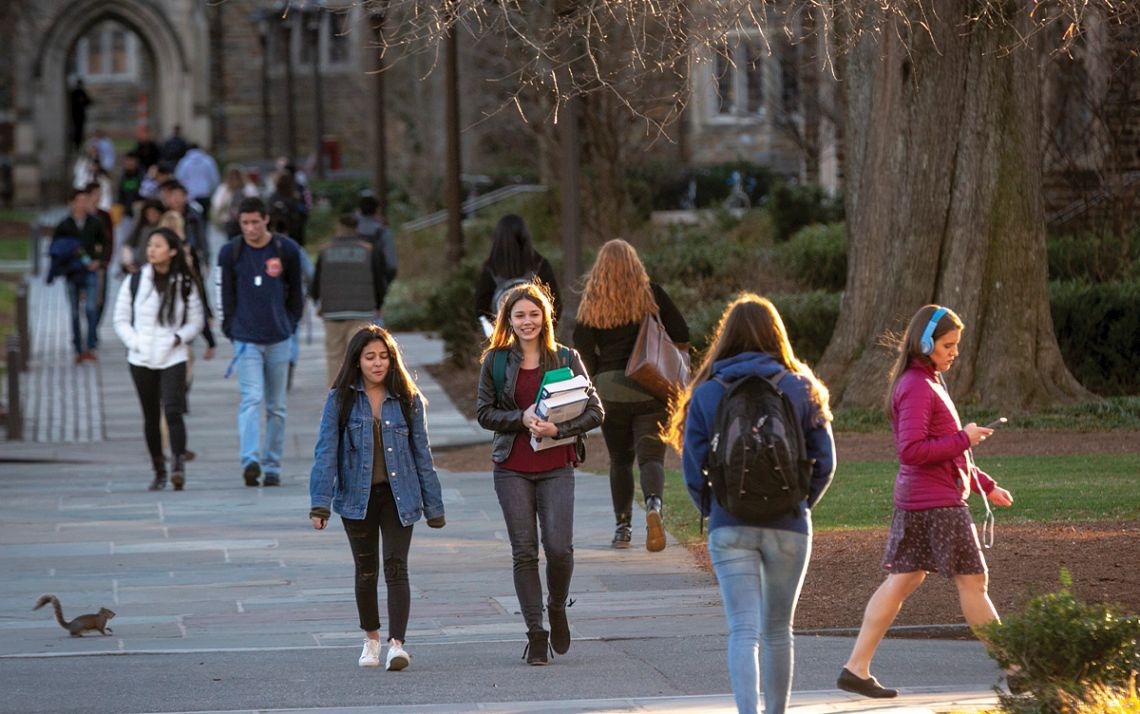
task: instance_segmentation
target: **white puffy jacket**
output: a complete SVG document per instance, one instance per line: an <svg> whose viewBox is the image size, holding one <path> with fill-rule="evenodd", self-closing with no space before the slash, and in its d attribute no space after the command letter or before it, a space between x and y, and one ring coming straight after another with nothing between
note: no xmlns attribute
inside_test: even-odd
<svg viewBox="0 0 1140 714"><path fill-rule="evenodd" d="M155 288L153 267L149 264L142 267L138 289L134 302L134 325L131 324L131 295L129 279L123 279L115 305L113 323L116 333L128 349L128 362L132 365L160 370L188 360L188 343L202 331L205 319L202 301L197 289L190 289L187 304L182 303L180 287L176 292L177 296L173 323L168 325L159 324L158 316L162 297ZM175 345L175 335L181 338L180 344Z"/></svg>

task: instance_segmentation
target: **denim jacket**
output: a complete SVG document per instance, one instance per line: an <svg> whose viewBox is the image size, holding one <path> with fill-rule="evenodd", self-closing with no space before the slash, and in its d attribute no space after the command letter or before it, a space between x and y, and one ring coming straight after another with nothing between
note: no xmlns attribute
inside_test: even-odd
<svg viewBox="0 0 1140 714"><path fill-rule="evenodd" d="M502 404L498 401L493 378L493 352L488 352L482 364L476 402L477 422L485 429L494 431L492 458L493 463L501 463L509 457L517 432L527 431L521 420L525 409L516 404L514 394L522 358L521 351L508 347L505 381L502 393ZM604 413L599 396L591 385L589 389L590 395L585 411L577 417L566 422L558 424L557 438L583 434L601 425ZM588 376L579 353L570 348L569 366L575 375Z"/></svg>
<svg viewBox="0 0 1140 714"><path fill-rule="evenodd" d="M371 489L373 454L372 411L362 383L354 386L356 400L346 426L339 436L336 391L330 390L321 419L310 479L311 508L330 508L344 518L359 520L365 518ZM406 424L398 399L389 392L380 406L381 426L389 481L403 526L413 525L422 516L430 518L445 515L441 487L431 456L423 400L417 393L411 413L412 425Z"/></svg>

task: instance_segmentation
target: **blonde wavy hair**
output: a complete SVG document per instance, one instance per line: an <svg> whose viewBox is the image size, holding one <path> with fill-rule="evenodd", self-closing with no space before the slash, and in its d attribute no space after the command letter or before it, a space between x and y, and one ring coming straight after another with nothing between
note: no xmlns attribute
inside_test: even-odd
<svg viewBox="0 0 1140 714"><path fill-rule="evenodd" d="M693 391L710 379L715 362L746 352L765 352L790 371L807 377L811 386L811 399L819 416L829 423L832 419L827 388L815 375L809 366L796 358L781 317L773 304L768 300L753 293L743 293L727 306L719 321L701 366L682 392L670 404L670 419L661 438L679 452L682 448L685 422Z"/></svg>
<svg viewBox="0 0 1140 714"><path fill-rule="evenodd" d="M624 240L614 238L603 245L588 276L577 314L577 321L590 327L608 329L631 323L639 323L649 314L659 314L659 309L650 286L650 279L634 247Z"/></svg>
<svg viewBox="0 0 1140 714"><path fill-rule="evenodd" d="M162 214L157 227L171 229L181 240L185 240L185 220L183 216L177 212L172 210L168 210Z"/></svg>

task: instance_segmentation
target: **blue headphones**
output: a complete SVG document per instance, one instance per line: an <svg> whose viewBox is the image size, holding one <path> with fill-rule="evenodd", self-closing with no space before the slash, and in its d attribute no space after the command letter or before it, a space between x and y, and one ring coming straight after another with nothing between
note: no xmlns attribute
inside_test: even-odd
<svg viewBox="0 0 1140 714"><path fill-rule="evenodd" d="M948 309L944 307L938 307L933 313L921 336L920 347L924 355L928 355L932 353L934 349L934 340L933 336L939 321L944 314L948 312Z"/></svg>

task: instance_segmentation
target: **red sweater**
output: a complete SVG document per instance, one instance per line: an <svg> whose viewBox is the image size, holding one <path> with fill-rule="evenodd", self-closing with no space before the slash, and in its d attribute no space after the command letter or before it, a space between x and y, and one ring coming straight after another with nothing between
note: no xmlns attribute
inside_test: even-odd
<svg viewBox="0 0 1140 714"><path fill-rule="evenodd" d="M966 453L970 445L952 400L937 378L933 366L914 358L896 387L892 400L895 415L891 424L900 465L894 489L894 501L897 508L910 511L965 505L971 489L978 491L970 476ZM976 472L983 492L988 494L997 484L978 468Z"/></svg>

